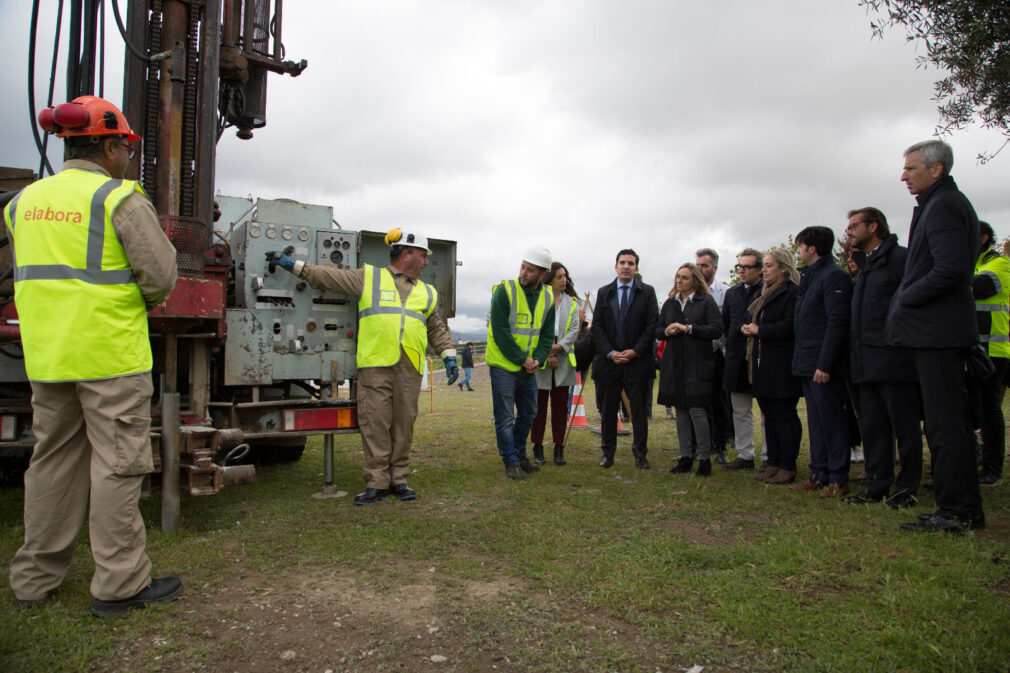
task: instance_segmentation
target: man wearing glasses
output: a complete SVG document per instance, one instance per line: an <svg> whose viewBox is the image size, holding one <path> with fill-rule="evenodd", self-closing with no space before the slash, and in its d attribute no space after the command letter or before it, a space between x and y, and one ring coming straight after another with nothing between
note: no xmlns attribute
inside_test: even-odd
<svg viewBox="0 0 1010 673"><path fill-rule="evenodd" d="M29 185L8 203L4 215L14 259L14 290L27 376L31 383L36 444L25 479L24 544L11 562L10 582L20 610L47 600L67 575L86 512L95 569L91 584L92 615L105 617L175 599L183 589L178 577L152 579L144 525L138 506L143 478L154 469L149 433L152 359L146 311L164 300L174 287L177 273L175 249L161 229L155 209L137 182L123 180L137 137L119 109L99 97L84 96L39 114L41 128L66 140L67 159L60 173Z"/></svg>
<svg viewBox="0 0 1010 673"><path fill-rule="evenodd" d="M722 308L723 331L726 336L725 368L722 386L729 393L732 409L737 457L725 467L730 470L752 470L755 465L755 455L753 425L753 400L746 359L747 336L740 329L752 321L748 308L762 289L761 253L748 247L740 253L735 269L741 282L727 290Z"/></svg>

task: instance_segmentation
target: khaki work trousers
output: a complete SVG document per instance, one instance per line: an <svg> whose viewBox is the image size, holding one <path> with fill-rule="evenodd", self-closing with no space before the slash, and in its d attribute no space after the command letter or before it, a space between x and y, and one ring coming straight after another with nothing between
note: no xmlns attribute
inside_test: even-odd
<svg viewBox="0 0 1010 673"><path fill-rule="evenodd" d="M145 552L146 534L138 503L144 475L154 470L150 439L150 401L153 390L150 372L110 379L59 383L33 383L34 436L38 439L25 478L24 522L26 539L10 565L10 584L17 599L38 600L61 584L69 568L90 499L89 534L95 569L91 584L91 595L102 600L117 600L133 596L149 584L151 564Z"/></svg>
<svg viewBox="0 0 1010 673"><path fill-rule="evenodd" d="M358 415L364 455L363 477L368 488L384 489L405 482L409 473L409 455L422 377L404 355L397 364L389 367L371 367L358 369Z"/></svg>

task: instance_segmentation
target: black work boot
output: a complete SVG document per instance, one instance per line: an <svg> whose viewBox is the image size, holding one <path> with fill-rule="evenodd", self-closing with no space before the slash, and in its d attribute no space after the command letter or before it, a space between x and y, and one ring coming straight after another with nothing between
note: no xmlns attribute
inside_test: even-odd
<svg viewBox="0 0 1010 673"><path fill-rule="evenodd" d="M368 486L363 492L356 495L353 501L354 505L363 506L368 506L373 505L380 501L386 500L389 496L389 489L376 489Z"/></svg>
<svg viewBox="0 0 1010 673"><path fill-rule="evenodd" d="M691 472L694 460L693 457L680 457L674 467L669 470L671 473L682 474Z"/></svg>
<svg viewBox="0 0 1010 673"><path fill-rule="evenodd" d="M532 463L526 458L521 458L519 464L520 469L526 474L530 474L540 471L539 465Z"/></svg>
<svg viewBox="0 0 1010 673"><path fill-rule="evenodd" d="M564 445L555 444L554 449L553 461L555 465L560 466L564 466L566 462L563 455Z"/></svg>
<svg viewBox="0 0 1010 673"><path fill-rule="evenodd" d="M544 449L542 444L534 444L532 448L534 456L534 461L536 465L544 465L546 462L544 455Z"/></svg>
<svg viewBox="0 0 1010 673"><path fill-rule="evenodd" d="M107 601L93 598L91 611L94 616L102 618L115 616L123 614L132 609L143 609L149 605L169 602L176 599L183 591L182 584L178 577L153 578L148 586L130 598Z"/></svg>

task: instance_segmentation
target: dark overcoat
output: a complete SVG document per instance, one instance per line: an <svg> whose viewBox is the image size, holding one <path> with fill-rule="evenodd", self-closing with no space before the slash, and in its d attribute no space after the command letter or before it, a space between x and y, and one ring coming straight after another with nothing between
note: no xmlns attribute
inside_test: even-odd
<svg viewBox="0 0 1010 673"><path fill-rule="evenodd" d="M918 204L913 211L904 279L894 297L887 323L888 343L916 348L940 349L969 347L978 342L977 324L971 286L975 261L978 254L979 229L977 216L971 204L949 175L936 182L916 197Z"/></svg>
<svg viewBox="0 0 1010 673"><path fill-rule="evenodd" d="M786 280L763 304L757 316L758 334L753 350L753 393L756 398L785 399L798 398L802 396L800 381L792 375L791 368L795 341L794 336L794 319L798 288L796 284Z"/></svg>
<svg viewBox="0 0 1010 673"><path fill-rule="evenodd" d="M889 345L886 336L886 324L890 303L904 276L907 249L898 244L896 235L892 234L868 255L860 251L853 252L853 258L860 270L854 282L851 309L850 357L851 365L851 380L855 383L883 382L888 383L915 382L917 377L912 353L907 348Z"/></svg>
<svg viewBox="0 0 1010 673"><path fill-rule="evenodd" d="M746 351L747 338L739 331L742 326L751 322L751 317L748 308L762 288L763 284L761 280L750 286L740 283L726 290L722 312L723 332L725 336L725 364L723 386L727 392L751 392L751 387L747 374Z"/></svg>
<svg viewBox="0 0 1010 673"><path fill-rule="evenodd" d="M596 354L593 363L593 377L604 383L616 383L621 381L620 373L628 383L650 381L655 377L654 334L658 313L658 304L654 288L636 278L633 282L632 296L625 319L624 344L618 343L617 319L618 313L617 280L598 289L591 331L596 348ZM631 348L638 355L626 364L618 365L606 357L611 351Z"/></svg>
<svg viewBox="0 0 1010 673"><path fill-rule="evenodd" d="M849 358L848 347L852 285L849 275L838 266L832 256L827 255L801 270L802 276L798 290L795 312L795 347L792 365L792 375L804 378L812 378L816 370L827 372L832 378L845 379L849 378Z"/></svg>
<svg viewBox="0 0 1010 673"><path fill-rule="evenodd" d="M683 408L712 406L715 370L715 353L711 342L722 335L719 307L710 294L695 294L682 309L676 298L669 298L662 307L656 329L656 338L666 341L660 365L658 404ZM691 333L667 336L664 331L670 323L682 323L691 327Z"/></svg>

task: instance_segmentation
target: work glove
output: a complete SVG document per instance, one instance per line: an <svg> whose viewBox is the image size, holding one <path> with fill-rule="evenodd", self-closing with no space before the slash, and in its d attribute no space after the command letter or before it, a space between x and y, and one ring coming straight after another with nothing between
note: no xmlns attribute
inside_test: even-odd
<svg viewBox="0 0 1010 673"><path fill-rule="evenodd" d="M278 265L292 273L294 265L297 260L288 256L289 250L283 252L277 251L269 251L265 253L267 262L269 263L269 272L273 273Z"/></svg>
<svg viewBox="0 0 1010 673"><path fill-rule="evenodd" d="M459 370L455 356L448 356L444 358L444 362L447 379L447 385L452 385L458 378L459 374Z"/></svg>

